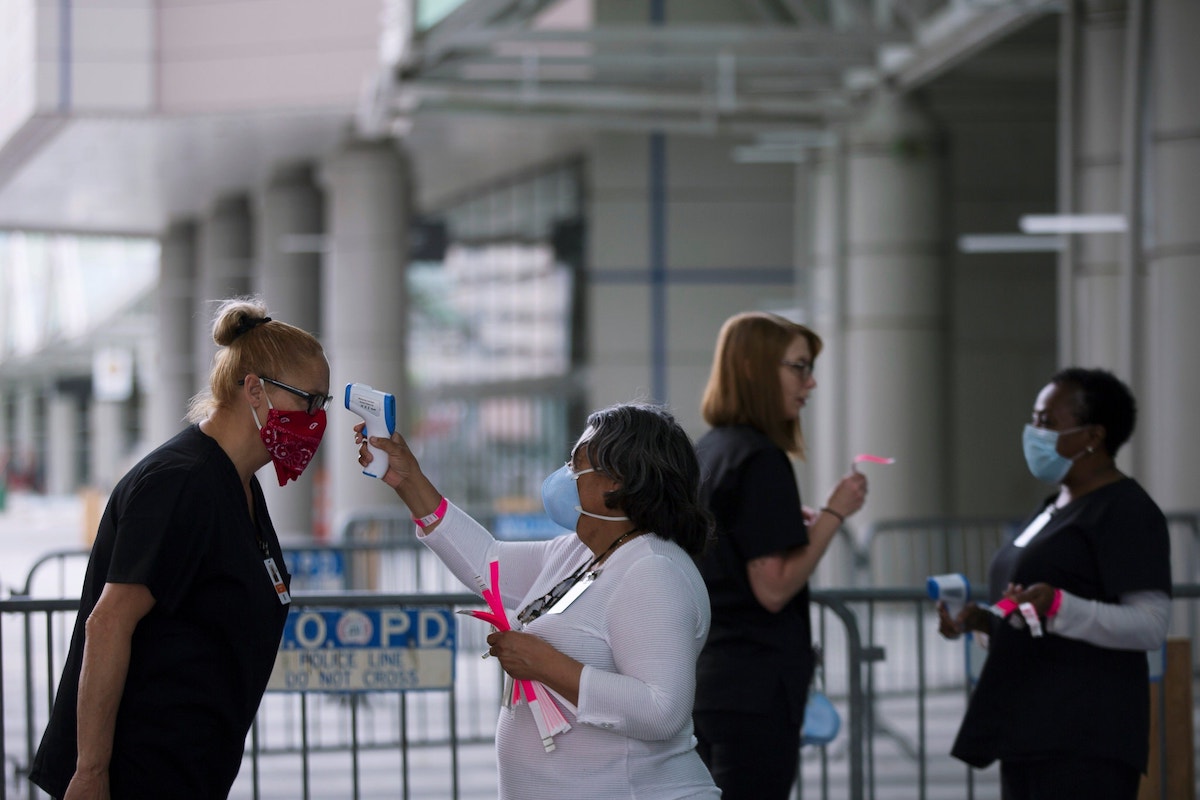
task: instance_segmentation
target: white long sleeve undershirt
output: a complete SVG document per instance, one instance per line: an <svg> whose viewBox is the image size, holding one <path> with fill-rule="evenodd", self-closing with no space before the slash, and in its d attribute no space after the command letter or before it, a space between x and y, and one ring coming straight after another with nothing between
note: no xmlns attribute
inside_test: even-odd
<svg viewBox="0 0 1200 800"><path fill-rule="evenodd" d="M1048 632L1107 648L1127 650L1150 650L1159 647L1165 639L1170 620L1171 598L1163 591L1135 591L1121 594L1116 604L1081 598L1064 591L1061 604L1056 615L1049 620L1046 627Z"/></svg>

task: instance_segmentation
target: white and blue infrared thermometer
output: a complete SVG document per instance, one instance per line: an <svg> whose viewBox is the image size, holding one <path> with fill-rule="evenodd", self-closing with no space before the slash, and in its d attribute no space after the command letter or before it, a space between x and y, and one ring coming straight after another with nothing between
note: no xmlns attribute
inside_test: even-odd
<svg viewBox="0 0 1200 800"><path fill-rule="evenodd" d="M395 395L374 389L370 386L362 383L348 383L345 389L345 407L364 421L363 435L389 438L395 430ZM372 446L368 444L368 449L372 456L372 461L363 470L363 474L375 478L382 478L388 468L388 454L381 449Z"/></svg>
<svg viewBox="0 0 1200 800"><path fill-rule="evenodd" d="M952 573L933 576L927 578L927 593L932 600L944 602L951 617L955 618L971 598L970 585L966 576L960 573Z"/></svg>

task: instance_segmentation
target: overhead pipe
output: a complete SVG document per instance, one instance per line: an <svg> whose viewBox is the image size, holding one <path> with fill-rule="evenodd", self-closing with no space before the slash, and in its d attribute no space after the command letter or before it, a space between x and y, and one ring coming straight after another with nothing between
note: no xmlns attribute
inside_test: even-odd
<svg viewBox="0 0 1200 800"><path fill-rule="evenodd" d="M537 85L533 92L522 86L464 86L460 83L419 78L401 83L396 102L413 101L418 105L428 103L469 103L504 106L521 109L536 108L552 108L575 111L590 111L711 113L718 105L713 97L700 93L637 91L625 89L599 89L582 86L565 87ZM742 94L738 97L736 106L730 113L787 118L822 117L852 110L850 100L836 93L820 100L802 100L778 98L759 98Z"/></svg>

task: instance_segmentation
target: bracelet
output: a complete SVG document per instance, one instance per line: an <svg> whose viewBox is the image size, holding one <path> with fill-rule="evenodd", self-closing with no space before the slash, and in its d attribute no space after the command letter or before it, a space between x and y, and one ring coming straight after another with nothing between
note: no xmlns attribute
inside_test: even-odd
<svg viewBox="0 0 1200 800"><path fill-rule="evenodd" d="M436 523L442 520L448 508L448 500L443 496L435 511L428 515L421 517L413 517L413 522L418 526L423 529L427 528Z"/></svg>
<svg viewBox="0 0 1200 800"><path fill-rule="evenodd" d="M820 511L827 513L833 516L838 519L840 523L845 523L845 516L842 514L827 506L820 508Z"/></svg>
<svg viewBox="0 0 1200 800"><path fill-rule="evenodd" d="M988 607L991 612L1002 618L1007 617L1017 610L1017 604L1009 598L1003 598L995 604Z"/></svg>
<svg viewBox="0 0 1200 800"><path fill-rule="evenodd" d="M1054 617L1059 611L1062 601L1062 589L1055 589L1053 600L1046 614L1047 619Z"/></svg>

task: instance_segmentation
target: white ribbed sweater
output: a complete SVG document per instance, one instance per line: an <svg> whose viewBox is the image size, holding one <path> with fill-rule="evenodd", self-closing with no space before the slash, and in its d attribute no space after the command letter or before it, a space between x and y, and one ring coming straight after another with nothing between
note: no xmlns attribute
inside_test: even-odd
<svg viewBox="0 0 1200 800"><path fill-rule="evenodd" d="M555 737L556 750L546 754L527 704L501 710L497 731L499 795L506 800L561 800L586 797L590 800L677 800L683 798L718 798L720 794L695 750L692 720L696 660L710 626L710 609L706 588L690 557L679 546L653 535L641 535L622 545L607 558L596 580L563 613L542 615L526 628L583 665L577 709L558 698L572 730ZM491 560L499 560L501 592L514 623L517 611L591 559L593 554L574 534L539 542L501 542L452 504L442 522L422 540L473 592Z"/></svg>

